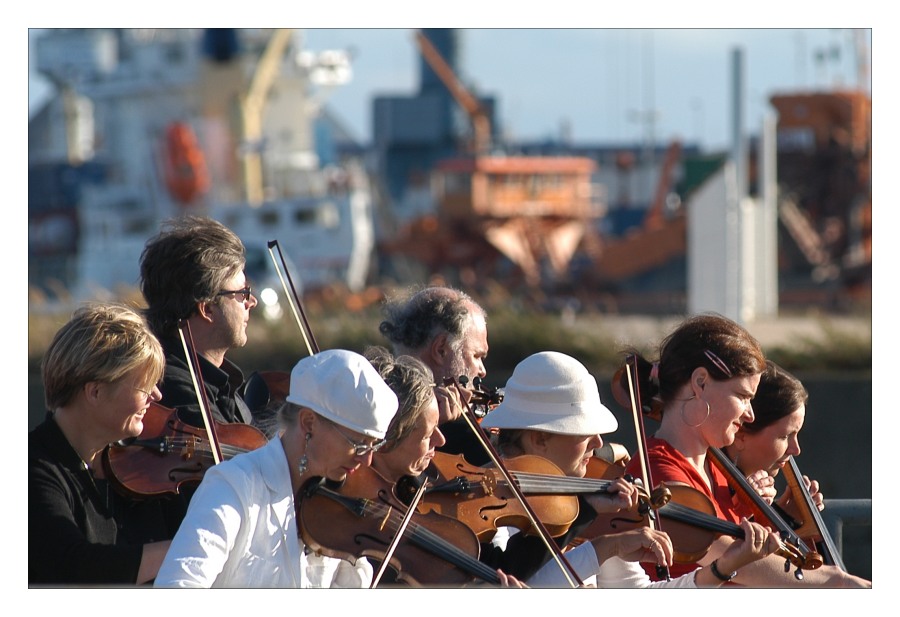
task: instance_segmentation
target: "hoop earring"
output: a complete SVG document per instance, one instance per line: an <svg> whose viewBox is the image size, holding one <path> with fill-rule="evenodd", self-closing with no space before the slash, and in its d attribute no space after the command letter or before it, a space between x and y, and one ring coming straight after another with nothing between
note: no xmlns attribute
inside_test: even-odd
<svg viewBox="0 0 900 617"><path fill-rule="evenodd" d="M687 426L691 428L695 428L700 426L707 420L709 416L711 411L709 403L703 399L699 399L706 403L707 409L706 415L699 423L695 424L690 424L686 421L685 416L685 407L687 402L696 398L696 396L692 396L692 397L683 401L681 409L681 415L683 423Z"/></svg>
<svg viewBox="0 0 900 617"><path fill-rule="evenodd" d="M309 464L307 453L308 446L312 433L307 432L305 436L304 454L303 455L298 463L297 468L300 474L303 475L307 471Z"/></svg>

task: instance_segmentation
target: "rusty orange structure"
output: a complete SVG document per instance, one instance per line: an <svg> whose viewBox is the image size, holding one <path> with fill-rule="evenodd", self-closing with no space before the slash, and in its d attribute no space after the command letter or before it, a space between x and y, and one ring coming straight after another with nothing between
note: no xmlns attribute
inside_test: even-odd
<svg viewBox="0 0 900 617"><path fill-rule="evenodd" d="M474 131L467 155L440 161L432 171L431 186L438 214L415 219L406 226L382 249L414 257L435 273L445 267L461 268L478 266L480 272L489 274L504 256L519 268L527 285L538 286L545 278L563 276L582 239L592 229L592 220L602 214L603 204L590 179L597 163L586 157L508 156L491 153L491 130L489 118L476 97L469 92L423 33L417 31L416 40L423 56L470 118Z"/></svg>

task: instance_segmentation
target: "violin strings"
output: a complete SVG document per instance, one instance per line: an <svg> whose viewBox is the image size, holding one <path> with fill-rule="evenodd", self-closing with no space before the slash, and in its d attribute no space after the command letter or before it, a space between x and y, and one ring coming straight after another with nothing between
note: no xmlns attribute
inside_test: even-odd
<svg viewBox="0 0 900 617"><path fill-rule="evenodd" d="M184 450L189 449L193 452L211 456L212 452L206 440L187 438L171 438L166 437L162 442L166 446L162 450L167 452L171 450L180 449ZM222 453L224 457L229 458L248 451L247 449L227 444L221 444ZM160 453L160 442L154 441L145 446L133 444L124 447L142 447Z"/></svg>
<svg viewBox="0 0 900 617"><path fill-rule="evenodd" d="M605 492L612 482L607 480L538 474L512 471L512 475L519 483L521 489L527 493L565 493L569 494L578 493Z"/></svg>
<svg viewBox="0 0 900 617"><path fill-rule="evenodd" d="M437 556L469 573L489 582L499 582L495 571L485 564L467 554L461 549L417 522L411 520L407 528L411 538L420 546L428 550ZM396 508L367 499L359 499L363 504L361 516L371 516L384 519L385 513L389 508L387 519L389 527L393 530L397 530L403 517ZM327 489L318 490L333 498L340 495Z"/></svg>
<svg viewBox="0 0 900 617"><path fill-rule="evenodd" d="M658 510L661 515L676 521L695 525L702 528L706 528L719 533L741 539L745 538L744 530L738 525L706 513L697 511L687 506L672 502L670 502ZM786 557L803 558L801 551L782 539L776 552L781 555Z"/></svg>

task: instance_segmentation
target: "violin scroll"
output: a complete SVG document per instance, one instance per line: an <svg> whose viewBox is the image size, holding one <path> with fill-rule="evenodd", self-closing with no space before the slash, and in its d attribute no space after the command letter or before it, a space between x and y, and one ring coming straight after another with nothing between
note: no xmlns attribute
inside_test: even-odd
<svg viewBox="0 0 900 617"><path fill-rule="evenodd" d="M502 402L504 398L504 393L502 389L498 387L494 387L489 389L485 389L481 378L476 376L472 381L472 389L469 390L473 396L469 403L476 418L482 418L494 408ZM458 382L465 387L469 381L467 377L463 375L458 378Z"/></svg>

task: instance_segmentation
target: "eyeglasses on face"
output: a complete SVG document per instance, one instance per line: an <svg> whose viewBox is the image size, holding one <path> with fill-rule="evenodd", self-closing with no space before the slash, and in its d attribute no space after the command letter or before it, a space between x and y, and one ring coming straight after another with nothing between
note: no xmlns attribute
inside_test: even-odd
<svg viewBox="0 0 900 617"><path fill-rule="evenodd" d="M252 292L251 287L248 286L242 289L232 291L228 290L222 291L217 293L216 296L236 295L238 294L242 295L241 301L245 302L249 302Z"/></svg>
<svg viewBox="0 0 900 617"><path fill-rule="evenodd" d="M384 440L377 441L371 444L358 442L347 435L341 430L340 426L332 422L330 423L333 427L347 442L353 446L355 456L362 456L367 454L370 452L375 452L383 446L387 442Z"/></svg>
<svg viewBox="0 0 900 617"><path fill-rule="evenodd" d="M134 386L135 390L141 393L147 398L153 400L157 400L156 392L159 387L159 383L154 385L147 388L141 388Z"/></svg>

